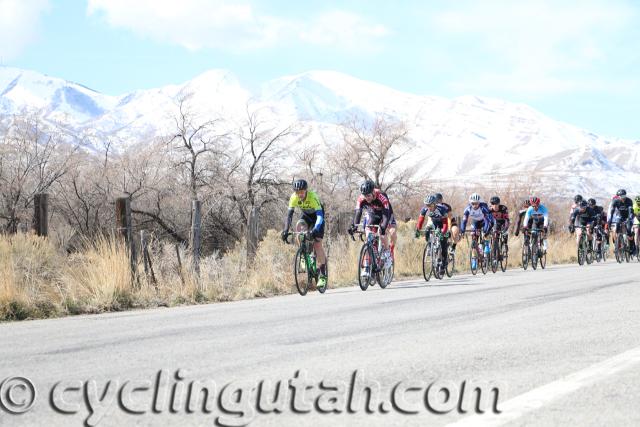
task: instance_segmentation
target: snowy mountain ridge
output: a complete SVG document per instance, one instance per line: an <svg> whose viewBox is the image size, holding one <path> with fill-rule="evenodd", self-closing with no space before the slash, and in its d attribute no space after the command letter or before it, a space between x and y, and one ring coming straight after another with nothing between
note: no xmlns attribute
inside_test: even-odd
<svg viewBox="0 0 640 427"><path fill-rule="evenodd" d="M165 134L173 124L170 118L180 94L193 93L192 103L199 113L221 116L240 122L249 102L266 107L269 122L302 122L311 129L307 141L327 141L331 146L341 143L338 125L351 116L370 118L381 113L405 122L409 130L409 136L416 146L411 157L419 166L419 173L435 181L486 182L505 180L531 175L542 176L548 185L599 194L610 193L621 187L640 193L640 142L599 136L586 130L554 120L528 106L495 99L466 96L450 99L410 94L334 71L313 71L271 80L253 91L249 90L228 70L209 70L182 84L137 91L117 96L105 95L79 84L32 71L0 66L0 115L18 114L25 109L40 109L46 119L62 123L74 130L91 130L99 135L117 134L127 143L139 141L148 136Z"/></svg>

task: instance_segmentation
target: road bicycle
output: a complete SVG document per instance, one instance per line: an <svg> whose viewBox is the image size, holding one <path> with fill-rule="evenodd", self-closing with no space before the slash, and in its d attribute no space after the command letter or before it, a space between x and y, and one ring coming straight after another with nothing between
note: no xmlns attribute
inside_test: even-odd
<svg viewBox="0 0 640 427"><path fill-rule="evenodd" d="M301 231L297 232L289 232L287 237L292 236L298 241L299 245L294 258L294 276L296 287L300 295L305 296L314 283L317 289L320 293L324 293L328 286L317 288L319 276L319 270L316 264L316 256L313 247L315 239L311 235L311 231ZM328 259L325 266L328 270Z"/></svg>
<svg viewBox="0 0 640 427"><path fill-rule="evenodd" d="M488 269L490 254L490 242L483 239L482 238L480 229L474 229L471 233L471 241L469 255L470 266L472 275L476 275L479 266L483 274L486 274Z"/></svg>
<svg viewBox="0 0 640 427"><path fill-rule="evenodd" d="M593 250L594 258L596 262L606 261L608 254L609 245L605 242L606 236L605 232L601 224L597 224L594 228L593 235L594 233L594 237L592 240L593 246Z"/></svg>
<svg viewBox="0 0 640 427"><path fill-rule="evenodd" d="M630 253L627 235L626 234L626 224L623 222L618 222L615 226L615 233L614 252L615 258L618 263L622 263L623 261L630 262Z"/></svg>
<svg viewBox="0 0 640 427"><path fill-rule="evenodd" d="M444 248L448 247L448 240L450 237L450 232L443 233L438 227L434 229L428 229L425 233L426 242L423 254L422 268L425 281L429 281L432 274L437 279L441 280L445 273L448 277L452 277L455 266L455 254L451 251L447 251L446 258L444 254Z"/></svg>
<svg viewBox="0 0 640 427"><path fill-rule="evenodd" d="M490 257L491 272L496 273L499 264L502 272L506 272L508 257L508 247L507 243L508 235L506 231L494 230L492 234Z"/></svg>
<svg viewBox="0 0 640 427"><path fill-rule="evenodd" d="M523 230L524 240L522 248L522 265L524 270L526 270L530 261L532 269L536 270L538 265L539 264L543 270L546 266L546 251L543 247L542 242L542 229L535 227L530 230L526 229Z"/></svg>
<svg viewBox="0 0 640 427"><path fill-rule="evenodd" d="M586 260L586 264L592 264L594 255L593 250L593 245L589 243L587 233L588 226L577 225L574 229L582 229L581 234L578 242L577 249L577 259L580 266L584 265Z"/></svg>
<svg viewBox="0 0 640 427"><path fill-rule="evenodd" d="M381 288L385 288L392 282L394 275L394 262L389 251L383 248L379 225L367 225L364 230L355 230L354 234L359 234L362 241L364 242L360 251L358 266L358 281L360 288L364 291L377 282ZM355 241L353 234L350 236Z"/></svg>

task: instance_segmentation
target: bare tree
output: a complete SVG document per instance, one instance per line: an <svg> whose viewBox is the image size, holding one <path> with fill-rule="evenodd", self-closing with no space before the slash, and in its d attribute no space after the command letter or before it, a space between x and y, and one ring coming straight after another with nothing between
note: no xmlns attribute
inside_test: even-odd
<svg viewBox="0 0 640 427"><path fill-rule="evenodd" d="M44 124L38 113L27 113L22 116L3 121L5 125L1 136L2 140L0 147L0 217L4 222L4 228L9 232L16 232L19 224L32 206L34 194L47 191L69 171L71 158L78 149L77 143L67 138L51 126Z"/></svg>
<svg viewBox="0 0 640 427"><path fill-rule="evenodd" d="M205 166L206 162L204 158L211 156L224 156L225 152L221 144L225 142L228 135L226 132L216 132L221 124L221 119L203 119L198 116L189 102L193 94L182 95L178 100L178 114L174 117L176 133L172 135L167 144L169 151L175 158L174 163L177 170L185 175L192 200L198 200L198 190L210 184L214 176L213 170Z"/></svg>
<svg viewBox="0 0 640 427"><path fill-rule="evenodd" d="M247 105L246 116L237 133L238 148L226 168L225 182L227 191L227 198L233 203L245 229L248 230L251 214L254 209L260 210L263 206L282 200L282 188L290 183L280 179L281 161L284 148L282 144L286 138L292 136L294 130L293 126L289 125L279 127L272 125L264 119L265 111Z"/></svg>
<svg viewBox="0 0 640 427"><path fill-rule="evenodd" d="M412 148L408 136L406 124L383 115L378 115L370 122L354 117L341 125L344 144L337 151L337 156L333 157L352 178L372 179L379 188L386 192L394 188L405 185L415 173L415 168L400 164L402 159L408 160L407 155Z"/></svg>

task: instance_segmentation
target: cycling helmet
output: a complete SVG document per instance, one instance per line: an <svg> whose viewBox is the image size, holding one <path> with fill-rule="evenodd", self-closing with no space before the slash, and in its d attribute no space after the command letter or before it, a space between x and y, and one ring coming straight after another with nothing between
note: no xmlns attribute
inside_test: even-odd
<svg viewBox="0 0 640 427"><path fill-rule="evenodd" d="M588 202L586 200L582 200L579 204L579 207L582 209L586 209L587 205L588 207Z"/></svg>
<svg viewBox="0 0 640 427"><path fill-rule="evenodd" d="M490 204L495 205L501 204L500 203L500 198L497 196L492 196L490 200Z"/></svg>
<svg viewBox="0 0 640 427"><path fill-rule="evenodd" d="M583 196L579 194L578 193L575 197L574 195L574 201L577 205L578 204L583 200Z"/></svg>
<svg viewBox="0 0 640 427"><path fill-rule="evenodd" d="M481 199L480 195L476 193L473 193L469 198L469 202L472 203L479 203Z"/></svg>
<svg viewBox="0 0 640 427"><path fill-rule="evenodd" d="M532 196L529 200L531 205L534 206L539 206L541 202L539 198L534 196Z"/></svg>
<svg viewBox="0 0 640 427"><path fill-rule="evenodd" d="M625 189L619 189L616 194L618 196L622 197L626 197L627 194Z"/></svg>
<svg viewBox="0 0 640 427"><path fill-rule="evenodd" d="M588 199L588 202L589 206L595 207L597 205L597 201L593 198L589 198L591 199Z"/></svg>
<svg viewBox="0 0 640 427"><path fill-rule="evenodd" d="M524 207L528 207L531 206L531 202L529 198L528 198L524 200L523 205Z"/></svg>
<svg viewBox="0 0 640 427"><path fill-rule="evenodd" d="M308 186L307 181L303 179L298 179L293 182L293 187L294 191L297 191L306 190Z"/></svg>
<svg viewBox="0 0 640 427"><path fill-rule="evenodd" d="M636 204L640 205L640 196L636 196L635 199Z"/></svg>
<svg viewBox="0 0 640 427"><path fill-rule="evenodd" d="M437 203L437 196L433 194L432 194L425 197L424 202L427 205L431 205Z"/></svg>
<svg viewBox="0 0 640 427"><path fill-rule="evenodd" d="M442 202L443 200L443 195L440 193L435 193L434 195L436 199L436 202Z"/></svg>
<svg viewBox="0 0 640 427"><path fill-rule="evenodd" d="M360 189L361 193L364 195L372 194L375 186L374 182L370 180L366 180L361 184Z"/></svg>

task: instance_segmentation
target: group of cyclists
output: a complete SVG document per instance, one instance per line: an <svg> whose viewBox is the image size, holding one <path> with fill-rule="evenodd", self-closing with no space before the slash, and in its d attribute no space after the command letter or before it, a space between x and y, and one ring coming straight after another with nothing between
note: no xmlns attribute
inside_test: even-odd
<svg viewBox="0 0 640 427"><path fill-rule="evenodd" d="M594 197L586 200L579 194L574 197L574 203L571 208L568 228L571 233L576 232L576 242L580 241L582 233L586 233L589 244L587 246L588 250L600 250L604 245L608 246L610 240L609 236L612 231L614 243L617 235L626 236L629 254L634 257L639 255L636 245L637 238L634 234L640 233L640 196L636 196L634 200L628 197L625 189L619 189L612 198L607 211L603 207L598 205ZM595 234L596 245L592 245Z"/></svg>
<svg viewBox="0 0 640 427"><path fill-rule="evenodd" d="M418 217L415 233L417 239L423 234L429 236L429 230L439 229L442 235L451 237L443 242L443 253L455 253L457 244L466 233L476 233L486 238L494 231L503 236L506 245L508 241L508 232L511 222L508 209L497 196L490 197L488 205L478 193L471 194L459 225L450 205L446 203L440 193L426 195ZM620 189L613 198L607 212L592 198L586 200L580 195L576 195L571 210L568 227L571 233L576 232L578 242L584 229L590 243L594 235L598 244L609 243L609 230L623 229L629 241L630 250L637 255L632 229L640 230L640 195L633 202L627 195L625 189ZM327 260L322 244L325 226L325 216L324 207L317 193L308 188L308 184L303 178L293 181L293 193L289 199L288 210L281 236L287 244L295 208L301 209L301 220L296 225L296 232L308 231L312 239L319 273L317 288L324 288L327 284ZM370 180L366 180L361 184L352 221L347 233L353 235L362 221L362 226L377 226L383 248L394 261L397 236L396 229L397 225L389 197ZM549 221L549 212L538 197L533 196L524 200L518 214L515 227L515 236L534 228L541 232L542 251L546 252ZM421 231L427 224L427 232ZM370 274L364 270L361 274Z"/></svg>

